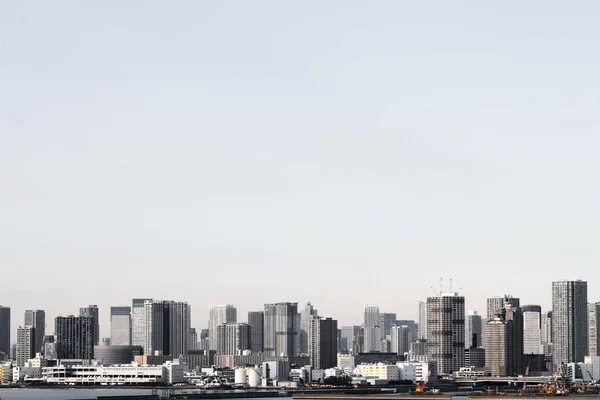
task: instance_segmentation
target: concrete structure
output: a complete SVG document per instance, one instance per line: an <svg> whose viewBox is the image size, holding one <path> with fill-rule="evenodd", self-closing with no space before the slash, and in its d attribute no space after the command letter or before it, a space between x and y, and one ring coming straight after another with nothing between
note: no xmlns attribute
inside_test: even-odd
<svg viewBox="0 0 600 400"><path fill-rule="evenodd" d="M144 302L146 323L145 324L146 336L146 341L144 347L144 354L152 354L157 351L177 357L188 353L188 347L189 343L191 310L187 302L165 301L148 301Z"/></svg>
<svg viewBox="0 0 600 400"><path fill-rule="evenodd" d="M426 302L419 301L418 306L418 328L417 339L422 340L427 340L427 306Z"/></svg>
<svg viewBox="0 0 600 400"><path fill-rule="evenodd" d="M482 342L483 335L483 328L482 319L480 315L478 315L477 311L469 311L466 318L465 325L465 347L468 348L473 346L472 342L474 337L476 341L475 347L483 347L483 340Z"/></svg>
<svg viewBox="0 0 600 400"><path fill-rule="evenodd" d="M289 361L265 361L262 365L262 378L282 381L286 381L289 379L290 365Z"/></svg>
<svg viewBox="0 0 600 400"><path fill-rule="evenodd" d="M595 303L588 303L588 350L587 354L590 356L596 356L600 355L600 350L598 344L598 334L600 331L600 301Z"/></svg>
<svg viewBox="0 0 600 400"><path fill-rule="evenodd" d="M35 341L36 338L35 329L33 326L26 326L22 327L18 327L17 332L17 343L16 366L19 367L24 367L29 359L33 358L36 354Z"/></svg>
<svg viewBox="0 0 600 400"><path fill-rule="evenodd" d="M94 358L93 352L94 346L96 323L92 316L60 316L55 318L56 350L56 357L60 359L85 359L90 360Z"/></svg>
<svg viewBox="0 0 600 400"><path fill-rule="evenodd" d="M10 340L11 324L10 307L2 306L0 304L0 361L4 359L10 358L11 344Z"/></svg>
<svg viewBox="0 0 600 400"><path fill-rule="evenodd" d="M31 326L35 328L34 352L43 352L43 339L44 341L46 323L44 310L26 310L24 314L24 326Z"/></svg>
<svg viewBox="0 0 600 400"><path fill-rule="evenodd" d="M399 369L399 380L411 380L413 383L426 381L431 383L437 381L437 366L435 362L398 362L397 365Z"/></svg>
<svg viewBox="0 0 600 400"><path fill-rule="evenodd" d="M464 310L465 299L457 293L442 293L441 295L427 298L427 341L428 361L437 361L438 371L439 374L449 374L460 369L464 365L465 329L465 308Z"/></svg>
<svg viewBox="0 0 600 400"><path fill-rule="evenodd" d="M297 303L274 303L272 304L265 304L264 321L264 354L267 356L294 356L298 354L298 342L297 338L299 329L298 325L297 310Z"/></svg>
<svg viewBox="0 0 600 400"><path fill-rule="evenodd" d="M231 305L218 305L210 307L209 312L209 319L208 324L209 328L209 350L218 350L217 335L217 328L219 325L226 324L237 323L237 310L235 306L230 304Z"/></svg>
<svg viewBox="0 0 600 400"><path fill-rule="evenodd" d="M312 368L319 369L325 369L335 367L337 363L337 321L330 318L324 318L312 317L308 322L308 352Z"/></svg>
<svg viewBox="0 0 600 400"><path fill-rule="evenodd" d="M40 379L42 376L42 369L38 367L34 367L26 364L25 366L18 367L13 367L12 372L12 382L22 382L31 379ZM33 342L35 344L35 337Z"/></svg>
<svg viewBox="0 0 600 400"><path fill-rule="evenodd" d="M123 306L119 307L110 307L110 339L112 345L126 346L131 345L132 335L131 307L127 306Z"/></svg>
<svg viewBox="0 0 600 400"><path fill-rule="evenodd" d="M588 318L587 281L578 280L576 281L561 281L552 283L552 293L553 355L554 369L559 368L563 364L574 362L583 362L588 349Z"/></svg>
<svg viewBox="0 0 600 400"><path fill-rule="evenodd" d="M143 366L135 364L130 365L108 366L62 365L51 367L46 367L42 369L42 375L44 380L49 383L58 384L135 384L168 383L168 379L167 373L165 365L155 366Z"/></svg>
<svg viewBox="0 0 600 400"><path fill-rule="evenodd" d="M364 316L364 352L368 353L371 352L379 352L381 349L381 341L384 337L382 335L382 327L379 325L380 321L380 314L378 306L371 306L367 305L365 309Z"/></svg>
<svg viewBox="0 0 600 400"><path fill-rule="evenodd" d="M249 387L254 388L260 386L262 378L261 377L261 373L256 369L249 369L248 372L248 383Z"/></svg>
<svg viewBox="0 0 600 400"><path fill-rule="evenodd" d="M128 364L134 361L136 356L143 354L143 349L141 346L123 345L114 345L102 345L94 346L94 357L97 362L102 365L107 365Z"/></svg>
<svg viewBox="0 0 600 400"><path fill-rule="evenodd" d="M251 351L256 354L263 352L264 340L264 311L249 311L248 314L248 325L252 326L251 333Z"/></svg>
<svg viewBox="0 0 600 400"><path fill-rule="evenodd" d="M400 374L398 365L392 364L376 363L378 364L363 364L356 367L360 370L360 374L364 377L381 379L387 381L396 381L400 379Z"/></svg>
<svg viewBox="0 0 600 400"><path fill-rule="evenodd" d="M144 347L146 343L146 324L145 307L144 305L146 301L153 301L149 298L138 298L132 300L131 317L132 333L131 344L135 346L140 346Z"/></svg>
<svg viewBox="0 0 600 400"><path fill-rule="evenodd" d="M94 332L93 345L98 345L100 342L99 316L98 305L89 305L88 307L80 308L79 317L91 317L94 325L93 332Z"/></svg>
<svg viewBox="0 0 600 400"><path fill-rule="evenodd" d="M309 301L300 313L300 327L298 339L299 339L299 345L298 350L299 354L308 354L309 350L309 326L312 319L318 318L318 312Z"/></svg>
<svg viewBox="0 0 600 400"><path fill-rule="evenodd" d="M498 313L495 319L486 323L486 346L485 350L486 364L486 368L490 371L492 376L516 376L524 374L523 335L523 314L521 309L506 305L504 310Z"/></svg>
<svg viewBox="0 0 600 400"><path fill-rule="evenodd" d="M541 354L542 352L541 321L542 323L541 314L541 307L538 305L525 305L522 307L523 317L523 350L524 354Z"/></svg>
<svg viewBox="0 0 600 400"><path fill-rule="evenodd" d="M251 336L252 330L251 326L245 323L230 323L228 324L222 324L218 326L216 331L217 339L217 355L235 355L242 354L243 351L250 351L251 345Z"/></svg>
<svg viewBox="0 0 600 400"><path fill-rule="evenodd" d="M490 372L484 368L480 367L475 367L469 366L471 367L464 367L460 368L460 370L453 373L454 377L459 379L468 378L479 378L483 377L490 376Z"/></svg>
<svg viewBox="0 0 600 400"><path fill-rule="evenodd" d="M520 307L520 299L511 295L506 294L500 297L493 297L487 299L487 318L488 322L496 317L496 313L504 308L506 304L510 304L513 307Z"/></svg>

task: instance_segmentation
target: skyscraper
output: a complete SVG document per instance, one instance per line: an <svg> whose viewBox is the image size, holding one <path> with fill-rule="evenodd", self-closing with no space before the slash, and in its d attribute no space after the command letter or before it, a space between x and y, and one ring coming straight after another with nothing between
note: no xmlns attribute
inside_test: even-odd
<svg viewBox="0 0 600 400"><path fill-rule="evenodd" d="M309 301L300 313L300 320L299 343L299 354L307 354L308 350L309 340L308 333L310 321L318 317L318 312L313 306Z"/></svg>
<svg viewBox="0 0 600 400"><path fill-rule="evenodd" d="M495 317L497 312L503 309L507 303L514 307L520 307L520 299L506 294L500 297L493 297L487 299L487 317L488 321L493 320Z"/></svg>
<svg viewBox="0 0 600 400"><path fill-rule="evenodd" d="M600 355L600 352L598 346L598 335L600 332L600 302L594 303L588 303L588 356L595 356Z"/></svg>
<svg viewBox="0 0 600 400"><path fill-rule="evenodd" d="M190 328L190 342L188 346L188 351L197 350L198 348L198 334L196 328Z"/></svg>
<svg viewBox="0 0 600 400"><path fill-rule="evenodd" d="M491 372L493 376L516 376L524 373L523 336L523 313L521 308L506 305L504 310L499 311L494 319L488 322L485 327L486 333L485 365Z"/></svg>
<svg viewBox="0 0 600 400"><path fill-rule="evenodd" d="M397 317L395 313L379 313L378 318L378 324L381 328L381 338L384 339L390 335L392 327L397 325Z"/></svg>
<svg viewBox="0 0 600 400"><path fill-rule="evenodd" d="M34 349L35 353L42 352L43 348L43 341L45 334L45 310L26 310L24 316L24 326L32 326L35 328L35 332Z"/></svg>
<svg viewBox="0 0 600 400"><path fill-rule="evenodd" d="M410 343L409 336L410 330L407 325L399 325L391 327L390 338L391 345L390 347L390 351L397 354L402 355L410 350Z"/></svg>
<svg viewBox="0 0 600 400"><path fill-rule="evenodd" d="M337 366L337 321L330 318L313 318L309 320L309 335L308 352L312 367L316 369L327 369Z"/></svg>
<svg viewBox="0 0 600 400"><path fill-rule="evenodd" d="M443 293L438 296L427 298L427 350L429 361L437 361L438 365L438 373L445 374L449 374L460 369L464 365L465 347L465 308L464 310L465 299L457 293Z"/></svg>
<svg viewBox="0 0 600 400"><path fill-rule="evenodd" d="M542 325L541 323L542 329L542 342L545 343L552 343L552 337L553 333L552 324L552 311L547 311L542 314Z"/></svg>
<svg viewBox="0 0 600 400"><path fill-rule="evenodd" d="M417 340L427 340L427 307L426 302L419 301L418 314L418 329Z"/></svg>
<svg viewBox="0 0 600 400"><path fill-rule="evenodd" d="M254 354L263 353L264 337L264 311L249 311L248 314L248 323L251 327L251 336L252 334L251 343L251 352Z"/></svg>
<svg viewBox="0 0 600 400"><path fill-rule="evenodd" d="M94 358L94 343L96 324L92 316L60 316L55 318L56 352L57 359L85 359L90 360Z"/></svg>
<svg viewBox="0 0 600 400"><path fill-rule="evenodd" d="M10 311L10 307L0 305L0 352L4 354L4 358L10 358L11 345L10 340L11 324ZM3 359L2 354L0 354L0 360Z"/></svg>
<svg viewBox="0 0 600 400"><path fill-rule="evenodd" d="M146 343L146 335L147 337L146 329L145 302L148 301L152 302L152 299L148 298L138 298L132 300L131 325L132 323L132 335L131 344L135 346L140 346L144 347Z"/></svg>
<svg viewBox="0 0 600 400"><path fill-rule="evenodd" d="M97 345L100 343L99 317L99 311L97 305L90 305L84 308L80 308L80 316L85 317L91 317L95 326L94 331L94 344Z"/></svg>
<svg viewBox="0 0 600 400"><path fill-rule="evenodd" d="M143 353L148 354L159 351L166 355L177 357L188 354L190 330L190 307L187 302L165 301L152 301L148 300L144 303L145 309L146 325L146 340Z"/></svg>
<svg viewBox="0 0 600 400"><path fill-rule="evenodd" d="M587 281L578 280L576 281L561 281L552 283L552 295L553 357L554 369L561 368L563 364L574 362L583 362L588 349L588 318L587 295Z"/></svg>
<svg viewBox="0 0 600 400"><path fill-rule="evenodd" d="M364 352L379 352L381 348L382 333L382 329L379 324L380 320L379 314L380 314L378 306L371 306L367 305L365 309L364 316Z"/></svg>
<svg viewBox="0 0 600 400"><path fill-rule="evenodd" d="M243 323L230 323L228 324L222 324L217 327L217 342L218 346L217 353L219 355L237 355L242 353L243 351L251 349L251 340L252 328L249 324Z"/></svg>
<svg viewBox="0 0 600 400"><path fill-rule="evenodd" d="M343 326L341 329L341 336L342 338L341 343L345 343L345 348L340 348L340 352L347 354L352 353L357 339L357 336L361 334L361 327L356 325L350 326Z"/></svg>
<svg viewBox="0 0 600 400"><path fill-rule="evenodd" d="M542 354L541 321L541 307L538 305L525 305L522 307L523 317L523 343L524 354Z"/></svg>
<svg viewBox="0 0 600 400"><path fill-rule="evenodd" d="M478 315L477 311L469 311L466 320L465 329L466 327L465 336L465 348L471 348L473 343L473 337L476 340L475 347L483 347L482 337L483 339L483 328L482 319L480 315Z"/></svg>
<svg viewBox="0 0 600 400"><path fill-rule="evenodd" d="M293 356L298 354L298 343L297 339L299 328L297 314L297 303L284 302L280 303L265 304L264 319L264 353L266 357Z"/></svg>
<svg viewBox="0 0 600 400"><path fill-rule="evenodd" d="M111 312L110 316L111 332L110 337L112 345L131 345L131 335L132 331L131 318L131 308L127 306L123 306L119 307L111 307L110 312Z"/></svg>
<svg viewBox="0 0 600 400"><path fill-rule="evenodd" d="M16 363L17 367L23 367L29 359L34 358L36 352L35 343L35 328L32 326L20 326L17 330L17 340Z"/></svg>
<svg viewBox="0 0 600 400"><path fill-rule="evenodd" d="M218 350L217 335L217 326L224 324L237 323L237 308L233 305L218 305L216 306L212 306L209 311L209 319L208 324L209 328L209 344L210 350Z"/></svg>

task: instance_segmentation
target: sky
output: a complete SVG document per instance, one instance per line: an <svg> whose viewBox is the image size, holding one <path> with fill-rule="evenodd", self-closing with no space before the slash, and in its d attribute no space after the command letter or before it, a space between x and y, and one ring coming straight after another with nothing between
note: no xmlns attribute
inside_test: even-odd
<svg viewBox="0 0 600 400"><path fill-rule="evenodd" d="M56 315L78 314L79 307L97 303L101 311L101 336L109 336L109 306L129 305L134 297L188 301L192 307L192 327L206 328L210 304L237 304L239 321L268 302L311 301L323 316L336 317L341 325L361 324L366 304L375 304L403 319L417 319L417 303L438 291L443 277L443 292L459 290L465 297L467 309L485 314L485 298L509 293L528 303L551 307L551 281L580 278L589 281L589 301L599 301L599 225L600 65L598 1L360 1L346 0L262 1L38 1L8 0L0 2L0 304L12 307L12 330L22 323L24 309L46 309L49 334Z"/></svg>

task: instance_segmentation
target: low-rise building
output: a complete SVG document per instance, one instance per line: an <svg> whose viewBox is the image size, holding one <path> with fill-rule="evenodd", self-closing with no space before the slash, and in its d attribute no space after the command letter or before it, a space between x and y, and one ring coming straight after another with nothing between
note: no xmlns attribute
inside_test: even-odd
<svg viewBox="0 0 600 400"><path fill-rule="evenodd" d="M26 363L26 365L22 367L14 367L12 370L12 382L21 382L30 379L38 379L42 377L42 369L39 367L33 367L29 364Z"/></svg>
<svg viewBox="0 0 600 400"><path fill-rule="evenodd" d="M475 367L471 366L469 367L462 367L457 371L454 372L453 375L456 378L472 378L490 376L490 372L483 367Z"/></svg>
<svg viewBox="0 0 600 400"><path fill-rule="evenodd" d="M399 370L398 366L395 364L388 364L379 363L375 364L362 364L357 367L360 369L360 373L363 377L372 378L376 378L381 380L392 381L396 381L400 379Z"/></svg>
<svg viewBox="0 0 600 400"><path fill-rule="evenodd" d="M167 383L168 377L164 366L142 366L134 363L129 365L109 366L75 365L61 365L42 368L42 377L47 383L54 384L99 384L104 383L113 384L136 384L159 383Z"/></svg>
<svg viewBox="0 0 600 400"><path fill-rule="evenodd" d="M429 382L437 382L437 363L433 360L428 362L400 362L396 364L399 369L399 380L411 380L413 383L426 381Z"/></svg>
<svg viewBox="0 0 600 400"><path fill-rule="evenodd" d="M6 362L4 363L0 363L0 384L7 384L11 382L12 380L12 363L10 362Z"/></svg>

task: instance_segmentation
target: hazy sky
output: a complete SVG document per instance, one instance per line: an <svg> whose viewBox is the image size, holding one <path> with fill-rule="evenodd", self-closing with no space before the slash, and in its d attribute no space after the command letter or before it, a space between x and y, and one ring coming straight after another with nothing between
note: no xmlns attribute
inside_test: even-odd
<svg viewBox="0 0 600 400"><path fill-rule="evenodd" d="M587 278L591 301L600 301L599 251L600 103L600 4L596 1L283 1L4 1L0 1L0 304L12 306L13 330L21 323L24 308L46 308L50 333L56 314L76 314L82 305L99 304L103 337L109 335L108 312L110 305L128 305L135 296L189 301L193 307L192 327L206 328L209 304L236 303L241 320L266 302L311 300L323 315L337 317L341 324L361 323L365 304L377 304L401 318L417 318L417 302L432 294L442 276L465 294L468 308L485 313L485 297L509 292L523 301L550 307L551 280Z"/></svg>

